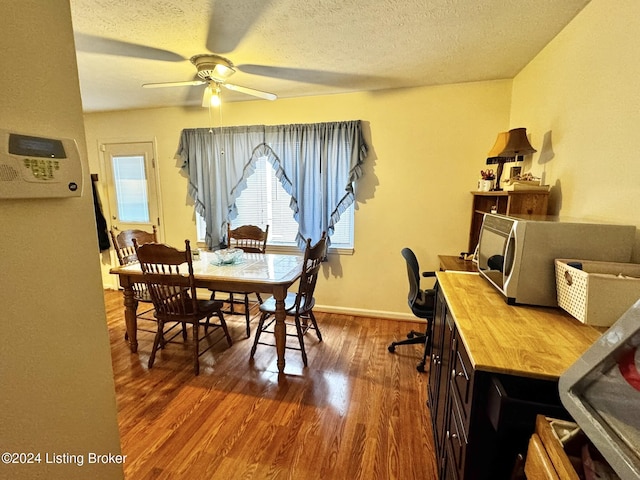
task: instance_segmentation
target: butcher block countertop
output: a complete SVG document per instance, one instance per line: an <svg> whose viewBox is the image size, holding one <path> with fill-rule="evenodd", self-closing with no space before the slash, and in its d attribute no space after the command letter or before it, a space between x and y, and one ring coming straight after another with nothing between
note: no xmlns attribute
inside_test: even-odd
<svg viewBox="0 0 640 480"><path fill-rule="evenodd" d="M438 281L456 324L460 336L476 370L535 378L557 380L599 337L604 329L599 329L583 324L559 308L508 305L502 295L485 279L476 273L448 272L437 272Z"/></svg>

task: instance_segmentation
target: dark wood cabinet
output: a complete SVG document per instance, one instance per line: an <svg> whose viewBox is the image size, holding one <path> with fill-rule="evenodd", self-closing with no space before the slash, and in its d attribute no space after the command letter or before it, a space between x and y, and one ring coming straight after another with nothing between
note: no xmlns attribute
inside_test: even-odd
<svg viewBox="0 0 640 480"><path fill-rule="evenodd" d="M450 360L452 351L451 345L453 330L453 321L441 291L438 287L437 291L436 312L432 329L432 348L430 360L428 391L429 405L431 410L431 414L437 458L444 460L444 453L446 434L446 417L449 387ZM438 468L442 472L446 465L440 463Z"/></svg>
<svg viewBox="0 0 640 480"><path fill-rule="evenodd" d="M526 453L529 440L535 428L535 417L539 414L562 418L569 417L560 402L557 387L558 376L599 337L599 332L584 325L580 325L563 312L533 307L515 312L518 307L507 305L487 282L476 275L465 273L438 272L438 285L429 376L428 394L439 475L439 480L482 480L507 479L511 477L518 455ZM543 354L546 350L555 351L557 347L566 358L554 358Z"/></svg>
<svg viewBox="0 0 640 480"><path fill-rule="evenodd" d="M522 191L506 191L472 192L473 198L471 214L471 221L468 248L469 253L475 251L478 242L480 230L485 212L488 213L495 209L496 213L508 215L547 215L549 191L541 190L524 190Z"/></svg>

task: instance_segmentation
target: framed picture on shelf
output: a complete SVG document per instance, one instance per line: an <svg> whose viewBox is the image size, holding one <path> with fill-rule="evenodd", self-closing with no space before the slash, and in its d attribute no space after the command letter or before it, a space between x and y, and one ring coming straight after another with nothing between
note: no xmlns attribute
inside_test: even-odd
<svg viewBox="0 0 640 480"><path fill-rule="evenodd" d="M515 166L510 168L510 173L509 178L513 178L521 174L522 168L521 166Z"/></svg>

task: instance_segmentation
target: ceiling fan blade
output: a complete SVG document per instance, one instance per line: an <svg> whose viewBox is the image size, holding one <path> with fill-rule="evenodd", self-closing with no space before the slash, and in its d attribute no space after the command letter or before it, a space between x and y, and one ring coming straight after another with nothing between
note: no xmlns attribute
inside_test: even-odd
<svg viewBox="0 0 640 480"><path fill-rule="evenodd" d="M202 80L194 80L190 81L171 82L151 83L147 83L142 85L143 88L161 88L168 87L191 86L202 85L208 82Z"/></svg>
<svg viewBox="0 0 640 480"><path fill-rule="evenodd" d="M173 52L165 50L133 43L101 37L96 35L75 32L74 37L77 50L90 53L95 53L127 57L173 62L178 62L187 60L187 59Z"/></svg>
<svg viewBox="0 0 640 480"><path fill-rule="evenodd" d="M243 93L261 98L268 100L277 100L277 95L270 93L254 89L233 84L225 83L220 84L226 89Z"/></svg>
<svg viewBox="0 0 640 480"><path fill-rule="evenodd" d="M384 77L377 77L344 73L330 72L319 70L269 66L263 65L245 64L243 65L236 65L237 69L244 73L299 82L319 85L338 86L343 87L351 85L356 86L362 82L370 82L374 80L382 80Z"/></svg>
<svg viewBox="0 0 640 480"><path fill-rule="evenodd" d="M212 17L210 22L206 46L209 51L221 54L233 52L258 18L271 2L271 0L263 0L256 2L243 2L241 3L236 0L216 0L214 3Z"/></svg>

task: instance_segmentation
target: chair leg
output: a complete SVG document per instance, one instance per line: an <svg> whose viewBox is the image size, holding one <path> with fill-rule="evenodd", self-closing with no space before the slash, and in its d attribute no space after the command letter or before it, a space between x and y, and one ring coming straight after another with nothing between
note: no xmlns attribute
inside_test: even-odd
<svg viewBox="0 0 640 480"><path fill-rule="evenodd" d="M319 341L321 342L323 341L321 333L312 310L309 313L313 326L314 327Z"/></svg>
<svg viewBox="0 0 640 480"><path fill-rule="evenodd" d="M425 337L424 347L422 359L421 360L416 367L417 371L423 373L425 372L425 369L427 360L426 360L429 355L430 345L430 341L431 337L430 335Z"/></svg>
<svg viewBox="0 0 640 480"><path fill-rule="evenodd" d="M250 322L251 318L250 316L249 301L248 294L244 293L244 306L245 310L246 326L246 333L248 339L250 336Z"/></svg>
<svg viewBox="0 0 640 480"><path fill-rule="evenodd" d="M148 364L148 368L152 368L155 358L156 353L163 337L164 322L158 319L158 328L155 336L153 345L151 353L149 359Z"/></svg>
<svg viewBox="0 0 640 480"><path fill-rule="evenodd" d="M259 321L256 331L253 345L251 349L250 358L253 359L254 357L259 340L261 334L264 326L264 323L268 315L267 313L263 313L260 318Z"/></svg>
<svg viewBox="0 0 640 480"><path fill-rule="evenodd" d="M222 311L219 311L216 313L220 320L220 322L228 342L229 346L232 346L232 340L229 333L226 322L223 315ZM207 318L207 322L208 324L208 320Z"/></svg>
<svg viewBox="0 0 640 480"><path fill-rule="evenodd" d="M427 361L427 357L431 355L432 339L432 321L430 318L427 322L427 326L424 335L425 336L424 345L423 355L421 360L416 367L419 372L424 373Z"/></svg>
<svg viewBox="0 0 640 480"><path fill-rule="evenodd" d="M194 358L194 372L196 376L199 375L199 323L197 320L193 325L193 330L194 352L193 351Z"/></svg>
<svg viewBox="0 0 640 480"><path fill-rule="evenodd" d="M182 336L184 341L188 340L187 339L187 330L186 323L184 322L182 322Z"/></svg>
<svg viewBox="0 0 640 480"><path fill-rule="evenodd" d="M302 328L299 316L295 316L295 324L301 352L304 366L307 367L307 357L305 348L304 344L304 340Z"/></svg>
<svg viewBox="0 0 640 480"><path fill-rule="evenodd" d="M394 353L397 346L402 345L406 345L424 343L426 339L424 334L417 336L407 339L391 343L388 347L388 352Z"/></svg>
<svg viewBox="0 0 640 480"><path fill-rule="evenodd" d="M235 314L234 305L234 300L233 293L229 293L229 298L230 308L229 313L233 315Z"/></svg>

